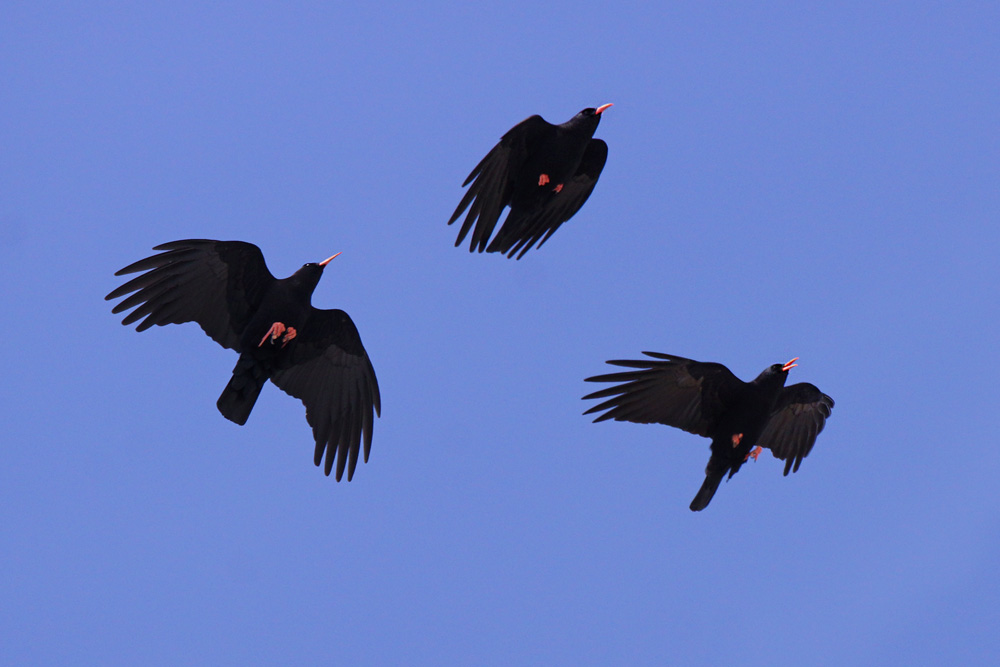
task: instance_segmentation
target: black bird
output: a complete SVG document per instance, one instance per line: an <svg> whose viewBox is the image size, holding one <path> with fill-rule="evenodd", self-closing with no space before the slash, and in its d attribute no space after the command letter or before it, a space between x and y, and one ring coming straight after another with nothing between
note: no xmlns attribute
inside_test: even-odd
<svg viewBox="0 0 1000 667"><path fill-rule="evenodd" d="M596 108L584 109L567 122L557 125L550 124L539 115L531 116L509 130L468 176L462 187L471 184L448 223L452 224L470 207L455 244L459 246L474 225L469 252L498 252L519 258L537 243L539 247L583 206L593 190L606 162L608 149L604 141L592 137L609 103ZM490 238L505 206L510 206L510 212L491 243Z"/></svg>
<svg viewBox="0 0 1000 667"><path fill-rule="evenodd" d="M153 247L160 253L128 265L114 275L144 272L105 296L109 301L135 292L112 308L114 314L136 307L122 322L127 326L143 318L136 330L143 331L152 326L196 322L215 342L240 354L231 379L216 403L225 418L244 425L267 379L292 396L302 400L315 438L315 464L319 466L326 452L325 475L329 475L337 459L336 479L340 481L346 464L349 481L353 475L363 439L366 463L370 452L374 413L380 414L380 394L374 371L354 323L344 311L312 308L311 297L328 263L340 253L318 263L307 263L287 279L274 279L258 246L240 241L180 240Z"/></svg>
<svg viewBox="0 0 1000 667"><path fill-rule="evenodd" d="M608 364L641 370L614 373L587 378L587 382L612 382L620 384L586 395L584 399L609 399L587 410L584 414L606 411L593 421L598 422L610 419L640 423L661 423L712 439L705 481L690 505L691 511L700 511L708 505L726 472L731 478L749 457L756 459L764 447L770 449L775 457L785 461L784 475L797 471L803 458L809 454L834 405L833 399L808 382L784 387L789 370L796 365L797 357L784 364L773 364L749 384L740 380L722 364L696 361L672 355L644 351L647 356L660 360L611 360Z"/></svg>

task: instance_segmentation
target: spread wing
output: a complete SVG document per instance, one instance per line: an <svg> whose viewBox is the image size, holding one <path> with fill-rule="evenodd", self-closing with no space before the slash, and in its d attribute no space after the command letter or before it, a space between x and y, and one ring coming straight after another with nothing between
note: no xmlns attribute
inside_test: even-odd
<svg viewBox="0 0 1000 667"><path fill-rule="evenodd" d="M460 245L470 230L474 229L470 244L470 252L483 252L505 206L509 204L518 175L528 157L529 147L535 144L548 133L555 133L555 127L538 115L533 115L516 125L503 136L500 141L479 163L468 176L463 185L469 187L447 224L453 224L467 208L469 209L455 243L456 247Z"/></svg>
<svg viewBox="0 0 1000 667"><path fill-rule="evenodd" d="M373 425L373 412L380 415L380 394L374 371L354 323L344 311L312 309L306 328L296 336L294 348L283 368L273 373L271 379L274 384L290 395L301 400L306 408L306 418L312 428L316 444L314 462L319 467L326 452L325 474L330 475L335 459L337 463L336 478L340 482L346 465L349 482L352 478L363 439L365 463L369 458Z"/></svg>
<svg viewBox="0 0 1000 667"><path fill-rule="evenodd" d="M824 394L816 387L809 383L799 383L785 387L782 391L757 444L770 449L775 457L785 461L784 475L797 471L803 458L808 456L825 424L826 418L830 416L834 403L832 398Z"/></svg>
<svg viewBox="0 0 1000 667"><path fill-rule="evenodd" d="M142 332L152 326L196 322L214 340L223 346L240 352L240 336L275 279L269 271L259 248L251 243L193 239L170 242L153 247L161 253L138 261L116 272L116 276L139 272L144 272L111 292L104 299L110 300L131 294L112 309L116 314L135 307L122 321L125 326L143 319L136 329Z"/></svg>
<svg viewBox="0 0 1000 667"><path fill-rule="evenodd" d="M575 175L565 183L560 193L552 192L540 210L529 213L511 211L496 238L489 245L488 252L501 252L512 258L516 253L518 260L536 244L540 248L544 243L561 225L575 215L591 195L607 160L608 146L602 139L590 139Z"/></svg>
<svg viewBox="0 0 1000 667"><path fill-rule="evenodd" d="M586 395L584 399L608 398L603 402L589 409L584 414L606 411L593 421L597 422L611 419L641 423L659 423L679 428L708 438L712 424L741 393L746 385L721 364L700 362L671 355L649 352L643 354L658 360L614 360L607 363L639 370L613 373L587 378L587 382L612 382L620 384Z"/></svg>

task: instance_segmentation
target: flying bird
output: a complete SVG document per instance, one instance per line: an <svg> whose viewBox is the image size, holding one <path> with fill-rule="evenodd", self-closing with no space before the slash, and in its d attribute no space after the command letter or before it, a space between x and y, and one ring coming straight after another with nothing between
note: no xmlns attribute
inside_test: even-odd
<svg viewBox="0 0 1000 667"><path fill-rule="evenodd" d="M608 399L587 410L584 414L604 412L593 421L598 422L610 419L640 423L661 423L711 439L711 455L705 471L706 479L689 507L693 511L700 511L708 505L725 475L731 478L750 457L756 461L763 448L769 448L775 457L785 461L784 475L797 471L802 461L810 452L834 405L834 400L809 383L799 383L785 387L786 378L797 357L784 364L774 364L749 383L740 380L722 364L696 361L668 354L643 352L654 360L611 360L606 363L637 370L613 373L587 378L587 382L611 382L619 384L588 394L584 399Z"/></svg>
<svg viewBox="0 0 1000 667"><path fill-rule="evenodd" d="M593 190L606 162L608 149L604 141L592 138L609 103L596 108L584 109L568 121L559 125L550 124L539 115L531 116L509 130L473 170L463 184L469 187L448 223L452 224L469 208L455 244L459 246L471 230L470 252L499 252L519 259L537 243L539 247L583 206ZM510 210L497 235L489 240L506 205Z"/></svg>
<svg viewBox="0 0 1000 667"><path fill-rule="evenodd" d="M224 417L240 425L245 424L261 390L268 379L285 392L302 401L315 439L314 465L319 466L325 453L325 474L329 476L336 459L336 479L340 481L346 465L348 481L353 475L363 440L365 461L369 460L374 414L380 414L380 395L375 373L354 323L344 311L313 308L310 298L329 262L340 253L318 263L307 263L287 279L276 279L268 269L259 247L240 241L180 240L153 247L162 252L124 267L115 276L144 272L106 295L106 301L132 294L112 308L113 314L136 308L123 319L124 326L142 320L136 330L143 331L152 326L196 322L215 342L240 354L231 379L216 403Z"/></svg>

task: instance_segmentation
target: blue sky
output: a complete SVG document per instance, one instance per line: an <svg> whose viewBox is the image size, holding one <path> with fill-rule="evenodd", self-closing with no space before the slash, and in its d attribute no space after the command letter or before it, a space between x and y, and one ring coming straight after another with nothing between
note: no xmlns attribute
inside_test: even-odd
<svg viewBox="0 0 1000 667"><path fill-rule="evenodd" d="M0 650L10 664L316 664L789 664L984 663L1000 654L1000 544L996 433L1000 141L997 129L1000 9L993 3L848 3L817 9L800 4L428 3L406 7L326 3L35 3L7 3L0 26L0 273L7 355L0 405L5 435L0 481ZM112 273L165 241L191 237L247 240L260 246L276 276L339 252L314 295L314 305L350 312L373 361L384 398L370 458L350 483L337 484L312 466L312 441L301 404L268 385L244 428L224 420L214 406L236 359L191 324L138 333L121 326L102 297L120 282ZM708 457L708 441L666 427L589 422L583 379L645 349L722 362L747 380L771 364L801 357L789 380L814 382L838 404L799 473L783 479L781 463L767 454L721 487L706 512L688 511ZM457 230L444 224L461 197L461 180L507 129L534 112L553 122L613 101L596 134L611 147L607 166L590 202L544 246L518 262L452 248Z"/></svg>

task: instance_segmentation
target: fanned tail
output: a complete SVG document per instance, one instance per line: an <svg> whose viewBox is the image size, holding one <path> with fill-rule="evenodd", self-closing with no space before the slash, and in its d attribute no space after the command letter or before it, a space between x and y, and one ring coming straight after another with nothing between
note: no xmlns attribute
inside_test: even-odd
<svg viewBox="0 0 1000 667"><path fill-rule="evenodd" d="M220 396L217 402L217 406L221 414L228 419L240 425L245 424L268 377L264 369L246 355L241 355L233 371L233 376Z"/></svg>

